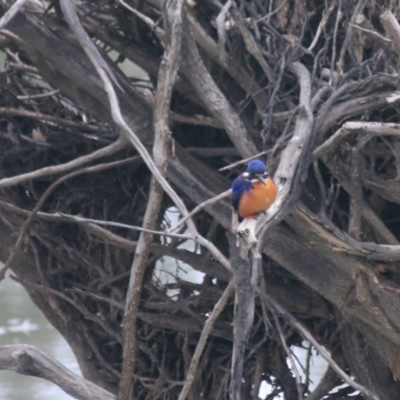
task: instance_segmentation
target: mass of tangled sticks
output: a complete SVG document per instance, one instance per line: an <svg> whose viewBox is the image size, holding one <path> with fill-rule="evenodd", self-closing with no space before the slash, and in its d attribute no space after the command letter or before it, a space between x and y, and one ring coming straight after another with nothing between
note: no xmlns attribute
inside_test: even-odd
<svg viewBox="0 0 400 400"><path fill-rule="evenodd" d="M35 348L24 346L0 346L0 368L41 376L52 381L77 398L120 399L160 399L258 399L261 383L269 383L269 400L282 393L285 399L358 398L395 398L399 393L400 293L397 263L400 259L399 184L399 77L400 43L399 12L390 2L277 0L219 1L168 0L160 10L159 1L85 1L75 11L70 0L62 0L45 9L34 2L0 0L0 12L11 11L0 20L0 48L6 58L0 77L0 256L5 265L0 273L20 282L49 320L67 339L77 356L84 377L71 389L74 377ZM268 159L268 168L279 188L279 197L267 215L258 218L258 246L248 253L231 233L229 183L244 167L233 163L256 156ZM331 365L315 389L310 389L310 361L317 350ZM179 270L185 264L204 274L203 283L194 283ZM292 352L294 346L307 346L307 363L301 367ZM160 267L169 269L170 279L160 279ZM144 74L125 69L127 64L140 67ZM183 219L177 226L173 216ZM340 385L336 394L327 394Z"/></svg>

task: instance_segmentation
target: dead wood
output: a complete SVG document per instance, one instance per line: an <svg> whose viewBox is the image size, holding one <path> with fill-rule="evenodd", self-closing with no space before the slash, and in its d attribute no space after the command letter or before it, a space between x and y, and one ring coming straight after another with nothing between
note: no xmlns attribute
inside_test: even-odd
<svg viewBox="0 0 400 400"><path fill-rule="evenodd" d="M11 10L0 33L0 48L6 60L0 71L0 257L49 320L73 347L84 376L99 394L70 393L77 398L192 399L258 399L262 382L270 384L268 400L283 395L286 400L318 399L347 382L337 395L349 399L358 387L365 398L394 399L400 396L398 354L400 342L400 282L399 91L399 10L394 2L269 0L201 1L167 1L161 10L158 1L85 1L74 10L66 0L46 10L36 1L20 1L0 0L0 16ZM280 188L279 201L259 222L261 259L256 260L239 251L230 236L230 206L226 194L231 180L243 167L235 163L258 153L266 161ZM291 347L304 345L304 331L313 347L324 346L330 353L331 367L313 393L309 388L309 377L292 357ZM188 266L203 273L202 282L194 283L178 269ZM125 68L126 64L140 66L147 75ZM159 278L161 268L169 268L170 279ZM71 387L57 379L49 379L60 386ZM53 363L48 370L52 373L61 367ZM91 385L81 380L82 390ZM37 374L28 367L23 373Z"/></svg>

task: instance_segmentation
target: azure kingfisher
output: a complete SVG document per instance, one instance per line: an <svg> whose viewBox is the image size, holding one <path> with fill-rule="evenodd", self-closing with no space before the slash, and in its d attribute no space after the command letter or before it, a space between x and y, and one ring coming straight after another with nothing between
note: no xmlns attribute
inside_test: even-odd
<svg viewBox="0 0 400 400"><path fill-rule="evenodd" d="M232 183L232 204L234 209L241 218L248 218L255 219L257 215L267 210L272 204L275 201L277 193L277 187L273 180L266 171L266 165L260 160L254 160L249 162L246 171L240 174Z"/></svg>

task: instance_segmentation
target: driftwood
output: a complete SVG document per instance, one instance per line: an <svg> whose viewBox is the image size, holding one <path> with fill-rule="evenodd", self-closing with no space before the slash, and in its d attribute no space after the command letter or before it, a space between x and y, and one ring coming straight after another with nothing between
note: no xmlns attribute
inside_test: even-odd
<svg viewBox="0 0 400 400"><path fill-rule="evenodd" d="M58 0L45 9L37 2L0 0L0 47L7 59L0 73L0 259L5 263L0 279L8 272L25 287L32 299L73 348L85 379L79 379L31 346L3 346L0 350L0 367L46 378L77 398L160 399L258 399L261 383L270 383L269 400L282 394L286 400L319 399L345 383L336 396L376 399L394 399L400 397L400 316L399 260L400 256L399 116L400 25L396 22L400 11L390 2L341 1L194 0L142 1L87 1L74 8L72 0ZM259 242L251 252L231 234L230 182L243 168L242 159L257 156L266 159L279 188L278 199L266 215L259 216L255 229ZM329 361L330 367L313 392L309 388L308 366L300 367L291 352L291 346L300 346L306 341ZM177 270L169 284L156 275L165 257L204 273L203 283L193 283ZM146 77L118 68L125 59L147 72ZM168 221L172 212L178 212L180 221Z"/></svg>

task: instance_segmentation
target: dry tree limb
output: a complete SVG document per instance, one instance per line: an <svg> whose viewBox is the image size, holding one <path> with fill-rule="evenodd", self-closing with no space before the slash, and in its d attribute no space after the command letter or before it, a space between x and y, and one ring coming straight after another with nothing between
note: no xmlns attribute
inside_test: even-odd
<svg viewBox="0 0 400 400"><path fill-rule="evenodd" d="M356 24L349 23L349 25L364 32L366 32L377 37L383 41L386 42L391 42L391 40L380 34L374 30L368 29Z"/></svg>
<svg viewBox="0 0 400 400"><path fill-rule="evenodd" d="M183 225L187 220L200 211L217 202L231 195L231 189L228 190L223 192L201 203L194 208L188 215L184 217L176 224L172 227L165 232L169 233L174 231Z"/></svg>
<svg viewBox="0 0 400 400"><path fill-rule="evenodd" d="M80 217L59 212L58 215L61 216L63 221L70 222L74 222L80 224L95 224L101 226L108 226L117 227L137 231L151 235L167 236L173 238L184 240L195 240L189 235L169 233L162 231L157 231L152 229L115 222L109 221L105 221L94 219Z"/></svg>
<svg viewBox="0 0 400 400"><path fill-rule="evenodd" d="M272 149L269 149L258 153L253 156L238 161L221 168L218 171L222 172L223 171L235 168L236 166L241 165L247 163L247 162L260 157L264 155L268 154L272 152Z"/></svg>
<svg viewBox="0 0 400 400"><path fill-rule="evenodd" d="M248 255L243 250L243 246L237 248L235 236L229 236L230 254L230 261L234 272L235 286L235 298L233 324L233 345L231 367L230 387L229 392L231 400L241 400L241 395L243 383L243 376L245 353L247 342L254 322L255 300L255 293L258 276L258 270L260 258L253 257L253 262L250 261Z"/></svg>
<svg viewBox="0 0 400 400"><path fill-rule="evenodd" d="M261 116L268 103L268 97L263 88L259 86L255 80L243 66L239 63L237 59L228 56L227 62L224 62L220 56L218 45L207 33L196 19L189 13L187 13L187 18L190 24L195 40L206 52L210 57L224 69L253 100Z"/></svg>
<svg viewBox="0 0 400 400"><path fill-rule="evenodd" d="M227 31L225 27L225 22L226 16L232 4L232 0L228 0L223 7L220 12L216 19L217 28L218 36L218 44L219 56L223 64L227 64L228 59L225 47L226 43L226 33Z"/></svg>
<svg viewBox="0 0 400 400"><path fill-rule="evenodd" d="M232 8L232 15L234 16L236 23L245 43L246 47L250 54L252 54L258 62L262 68L264 72L270 83L274 83L274 75L272 70L262 55L260 50L253 36L250 32L245 25L245 23L241 14L237 8L236 4L233 1Z"/></svg>
<svg viewBox="0 0 400 400"><path fill-rule="evenodd" d="M322 144L318 148L313 151L312 156L312 161L315 161L327 152L331 150L337 143L340 140L349 135L353 133L360 132L365 132L373 136L382 136L386 135L391 136L395 136L400 135L400 124L394 123L376 122L352 121L348 121L342 125L339 129Z"/></svg>
<svg viewBox="0 0 400 400"><path fill-rule="evenodd" d="M17 99L20 100L26 100L39 99L53 96L60 93L60 90L56 89L57 90L53 90L45 92L40 94L32 95L23 95L17 96ZM83 129L85 128L85 124L82 128Z"/></svg>
<svg viewBox="0 0 400 400"><path fill-rule="evenodd" d="M370 260L379 261L400 261L400 245L394 245L378 244L370 242L362 242L358 241L339 229L330 221L317 216L313 214L303 206L298 205L293 209L293 213L298 217L300 217L303 223L307 225L317 233L322 238L328 242L336 251L359 256Z"/></svg>
<svg viewBox="0 0 400 400"><path fill-rule="evenodd" d="M115 162L103 164L96 166L83 168L83 169L75 171L63 176L49 186L43 194L26 220L22 226L17 240L12 249L4 265L0 271L0 283L5 277L5 275L11 264L17 254L24 239L26 233L30 224L35 217L37 213L47 199L57 186L69 179L82 174L86 173L90 173L97 172L113 167L121 165L120 161Z"/></svg>
<svg viewBox="0 0 400 400"><path fill-rule="evenodd" d="M11 370L23 375L38 377L50 381L74 398L80 400L115 400L116 396L108 392L102 388L88 381L73 373L67 368L57 361L45 353L34 346L19 344L17 345L6 345L0 346L0 370Z"/></svg>
<svg viewBox="0 0 400 400"><path fill-rule="evenodd" d="M352 26L356 20L357 17L361 12L364 6L366 5L367 1L365 0L358 0L358 1L353 11L349 26L346 31L346 36L344 40L340 51L339 60L337 64L338 71L340 75L343 75L343 63L346 51L351 39L353 32L353 28Z"/></svg>
<svg viewBox="0 0 400 400"><path fill-rule="evenodd" d="M394 49L397 53L398 57L400 57L400 26L396 18L390 10L386 10L380 17L381 22L389 39L391 39Z"/></svg>
<svg viewBox="0 0 400 400"><path fill-rule="evenodd" d="M282 219L288 211L296 195L305 161L305 157L308 153L312 144L312 137L313 117L310 106L311 86L311 81L310 74L306 67L298 62L294 62L289 68L298 78L300 85L300 96L299 109L293 134L291 139L282 154L278 168L274 176L278 189L278 195L276 201L270 208L265 217L259 217L255 228L254 237L259 232L259 240L256 251L259 254L263 243L263 239L268 230ZM246 232L243 236L247 236Z"/></svg>
<svg viewBox="0 0 400 400"><path fill-rule="evenodd" d="M168 0L163 7L164 28L167 33L165 37L165 49L161 63L155 97L153 121L155 134L153 148L153 158L156 167L165 178L168 162L168 146L170 134L168 120L172 90L176 78L181 54L182 36L182 18L183 0ZM132 377L134 372L137 351L137 315L139 307L143 281L151 245L153 241L153 234L142 232L139 238L131 268L131 273L128 288L123 323L124 335L123 356L121 378L119 384L118 400L126 400L130 398L133 385ZM150 191L143 223L143 227L147 229L154 229L157 223L164 192L156 178L152 176L150 184Z"/></svg>
<svg viewBox="0 0 400 400"><path fill-rule="evenodd" d="M348 232L350 235L358 240L360 240L362 236L362 225L363 193L361 175L361 168L360 143L363 143L363 141L358 141L356 146L351 148L351 171L350 184L354 190L350 196L349 213L349 221Z"/></svg>
<svg viewBox="0 0 400 400"><path fill-rule="evenodd" d="M156 35L162 44L164 45L164 37L165 33L163 29L162 29L150 18L140 12L134 8L128 5L125 1L121 0L117 0L120 4L131 12L137 17L139 18L149 26Z"/></svg>
<svg viewBox="0 0 400 400"><path fill-rule="evenodd" d="M81 45L85 50L89 51L91 55L95 58L97 63L106 71L109 76L119 89L123 90L118 81L115 75L107 63L101 55L98 49L91 40L89 36L86 32L82 26L76 13L75 6L72 0L60 0L60 4L63 14L64 18L71 30L75 35Z"/></svg>
<svg viewBox="0 0 400 400"><path fill-rule="evenodd" d="M332 1L328 9L329 10L324 11L323 16L318 27L312 42L308 48L307 51L312 51L314 47L315 47L324 28L329 18L329 17L333 10L336 6L336 0L335 0L333 1Z"/></svg>
<svg viewBox="0 0 400 400"><path fill-rule="evenodd" d="M267 306L271 307L278 313L303 336L305 340L309 341L319 352L324 359L328 362L330 366L337 374L343 380L350 386L364 394L368 398L375 400L380 400L376 394L365 387L356 382L342 370L336 362L332 358L327 350L322 346L318 342L306 328L300 323L296 319L292 314L285 309L266 292L265 283L264 281L261 297L264 302L266 300Z"/></svg>
<svg viewBox="0 0 400 400"><path fill-rule="evenodd" d="M394 92L388 91L390 92L377 93L361 97L353 98L347 101L341 103L330 108L329 112L323 118L321 126L316 128L318 132L318 136L323 137L328 131L342 120L374 110L375 111L383 109L387 107L392 107L394 102L398 102L400 98L398 91Z"/></svg>
<svg viewBox="0 0 400 400"><path fill-rule="evenodd" d="M26 1L27 0L16 0L14 3L5 14L1 17L0 22L0 29L3 29L8 23L18 12L23 6Z"/></svg>
<svg viewBox="0 0 400 400"><path fill-rule="evenodd" d="M186 21L184 21L184 34L182 48L181 71L189 81L209 112L218 120L222 122L225 130L232 142L243 157L248 157L253 155L258 152L251 138L239 116L215 83L204 65L192 35L191 29L186 17Z"/></svg>
<svg viewBox="0 0 400 400"><path fill-rule="evenodd" d="M205 323L198 342L189 367L186 377L185 383L179 396L178 400L185 400L191 389L193 382L195 378L198 365L205 346L208 338L212 329L214 322L215 322L227 303L227 302L234 291L234 279L231 280L218 301L215 305L210 315Z"/></svg>
<svg viewBox="0 0 400 400"><path fill-rule="evenodd" d="M276 328L283 347L295 376L296 386L298 396L298 400L303 400L303 391L301 379L297 366L292 353L286 342L285 336L284 335L278 318L275 311L274 309L272 313L274 318Z"/></svg>
<svg viewBox="0 0 400 400"><path fill-rule="evenodd" d="M164 190L175 204L178 209L184 216L188 214L186 207L182 200L162 175L154 163L147 150L138 137L126 123L122 115L117 97L109 77L97 62L91 55L89 51L86 52L101 78L108 97L112 117L115 124L119 129L124 139L129 141L136 149L152 173ZM190 233L202 245L209 250L213 257L221 263L226 269L231 270L230 264L226 257L222 254L214 244L199 234L193 221L189 219L188 226Z"/></svg>
<svg viewBox="0 0 400 400"><path fill-rule="evenodd" d="M109 156L116 153L124 148L124 141L120 137L117 141L90 154L82 156L63 164L42 168L34 171L11 177L0 179L0 188L4 188L17 185L30 180L52 175L65 173L75 168L93 161L99 158Z"/></svg>
<svg viewBox="0 0 400 400"><path fill-rule="evenodd" d="M50 115L35 112L24 109L15 108L7 107L0 107L0 115L11 116L18 116L30 118L52 126L62 126L66 128L74 129L78 129L82 131L93 133L98 132L99 128L96 126L92 126L88 124L74 122L74 121L64 119ZM31 99L34 98L43 97L44 95L49 96L59 92L59 90L39 95L27 96ZM24 96L19 96L20 99Z"/></svg>
<svg viewBox="0 0 400 400"><path fill-rule="evenodd" d="M338 376L334 370L329 366L327 370L316 387L307 397L307 400L319 400L323 398L333 389L341 382Z"/></svg>

